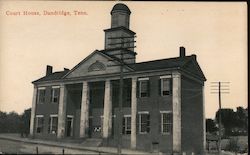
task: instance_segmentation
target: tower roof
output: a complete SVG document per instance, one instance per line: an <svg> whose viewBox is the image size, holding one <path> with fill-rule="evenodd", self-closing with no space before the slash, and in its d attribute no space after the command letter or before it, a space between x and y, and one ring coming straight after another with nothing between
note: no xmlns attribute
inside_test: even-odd
<svg viewBox="0 0 250 155"><path fill-rule="evenodd" d="M128 13L129 15L131 12L127 5L126 5L122 3L118 3L116 4L115 4L111 12L112 15L112 12L117 11L124 11Z"/></svg>

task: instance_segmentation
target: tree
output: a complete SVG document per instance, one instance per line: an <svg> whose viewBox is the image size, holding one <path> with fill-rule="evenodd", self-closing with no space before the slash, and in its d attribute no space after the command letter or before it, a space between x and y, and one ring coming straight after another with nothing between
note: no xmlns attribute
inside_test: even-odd
<svg viewBox="0 0 250 155"><path fill-rule="evenodd" d="M218 129L216 126L216 122L215 124L214 120L210 119L206 119L206 132L213 133L214 133L219 130Z"/></svg>
<svg viewBox="0 0 250 155"><path fill-rule="evenodd" d="M8 113L0 111L0 133L21 133L21 135L25 134L27 136L29 132L30 124L31 108L24 110L23 114L21 115L13 111Z"/></svg>
<svg viewBox="0 0 250 155"><path fill-rule="evenodd" d="M1 131L0 132L3 133L15 133L19 132L20 118L20 117L16 112L12 111L7 114L6 112L0 112L0 120L1 128L0 126Z"/></svg>
<svg viewBox="0 0 250 155"><path fill-rule="evenodd" d="M21 120L20 127L21 135L22 137L24 133L27 138L29 132L30 126L30 120L31 112L31 108L28 109L27 108L21 116Z"/></svg>
<svg viewBox="0 0 250 155"><path fill-rule="evenodd" d="M225 129L225 135L230 135L231 133L232 128L234 127L236 123L237 123L235 118L235 114L233 110L234 109L222 109L216 112L216 122L219 123L219 114L221 114L221 122Z"/></svg>
<svg viewBox="0 0 250 155"><path fill-rule="evenodd" d="M225 129L225 135L228 136L234 135L238 135L240 133L231 132L234 130L238 131L242 131L247 132L248 130L248 122L247 109L245 109L241 107L237 107L237 111L235 112L234 113L233 109L221 109L221 110L216 112L216 122L219 123L219 112L221 115L221 122L223 126Z"/></svg>
<svg viewBox="0 0 250 155"><path fill-rule="evenodd" d="M7 132L6 123L7 117L7 113L5 112L1 112L0 110L0 133L4 133Z"/></svg>

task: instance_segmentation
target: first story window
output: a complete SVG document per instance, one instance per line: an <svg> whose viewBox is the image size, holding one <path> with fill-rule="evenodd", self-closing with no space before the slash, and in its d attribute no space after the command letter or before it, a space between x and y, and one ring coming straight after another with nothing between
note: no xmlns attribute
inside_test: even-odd
<svg viewBox="0 0 250 155"><path fill-rule="evenodd" d="M148 112L139 112L139 133L142 134L149 133L150 131L150 116Z"/></svg>
<svg viewBox="0 0 250 155"><path fill-rule="evenodd" d="M172 81L171 76L162 76L164 77L160 77L160 95L162 96L171 95L172 93Z"/></svg>
<svg viewBox="0 0 250 155"><path fill-rule="evenodd" d="M131 134L131 115L124 115L123 120L122 124L123 122L123 131L122 129L123 134Z"/></svg>
<svg viewBox="0 0 250 155"><path fill-rule="evenodd" d="M169 111L163 111L165 112L161 112L161 133L164 134L168 134L172 133L172 113Z"/></svg>
<svg viewBox="0 0 250 155"><path fill-rule="evenodd" d="M73 136L73 130L74 116L72 115L67 115L66 130L66 136L68 137Z"/></svg>
<svg viewBox="0 0 250 155"><path fill-rule="evenodd" d="M45 88L39 88L38 91L38 103L41 104L45 103Z"/></svg>
<svg viewBox="0 0 250 155"><path fill-rule="evenodd" d="M36 133L42 133L43 132L44 124L44 119L43 115L37 115L36 118Z"/></svg>
<svg viewBox="0 0 250 155"><path fill-rule="evenodd" d="M51 102L54 103L58 103L59 101L59 93L60 89L59 86L55 86L57 87L52 87L51 96Z"/></svg>
<svg viewBox="0 0 250 155"><path fill-rule="evenodd" d="M52 134L56 134L57 132L58 120L58 116L56 115L50 115L49 123L48 132L48 133Z"/></svg>

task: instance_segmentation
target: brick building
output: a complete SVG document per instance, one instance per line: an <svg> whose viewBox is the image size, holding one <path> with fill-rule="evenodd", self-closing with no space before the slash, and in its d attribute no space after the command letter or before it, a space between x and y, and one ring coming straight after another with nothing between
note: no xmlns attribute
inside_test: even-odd
<svg viewBox="0 0 250 155"><path fill-rule="evenodd" d="M185 47L180 47L180 53L179 57L136 63L136 54L133 48L133 37L136 33L129 29L130 16L131 12L127 6L119 3L114 6L111 12L111 28L104 30L105 34L105 48L102 50L96 50L84 59L72 69L64 69L64 71L54 72L52 66L47 66L46 76L32 82L34 87L30 129L30 134L36 138L61 139L76 139L84 141L91 139L100 139L104 145L113 146L117 146L118 130L118 122L117 117L118 113L119 93L119 80L120 70L119 63L121 48L117 40L108 39L111 37L117 37L124 36L128 37L124 42L130 42L123 45L127 47L124 57L125 57L124 76L122 119L122 134L123 147L130 148L141 149L151 151L155 149L164 152L185 152L188 154L192 152L201 154L205 147L204 87L204 83L206 79L196 60L196 55L185 56Z"/></svg>

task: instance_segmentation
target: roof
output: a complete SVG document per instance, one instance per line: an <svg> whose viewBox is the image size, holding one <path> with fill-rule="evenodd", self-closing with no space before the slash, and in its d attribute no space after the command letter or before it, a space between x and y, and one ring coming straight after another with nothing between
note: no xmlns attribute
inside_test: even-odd
<svg viewBox="0 0 250 155"><path fill-rule="evenodd" d="M206 79L197 62L194 55L190 55L192 56L178 57L156 60L143 62L127 65L130 68L135 72L140 71L149 71L163 69L176 69L176 68L180 69L184 68L188 64L193 63L191 62L196 63L191 67L197 66L198 70L196 76L198 76L205 81ZM63 78L66 74L70 72L70 70L64 70L66 71L56 72L51 74L47 76L45 76L37 80L31 83L44 82L50 81L63 79ZM104 55L104 51L99 53L103 53ZM188 70L188 69L189 68L185 69Z"/></svg>
<svg viewBox="0 0 250 155"><path fill-rule="evenodd" d="M114 31L118 30L122 30L127 31L125 32L132 34L133 35L137 34L136 33L129 29L123 26L119 26L119 27L110 28L108 29L104 29L104 32Z"/></svg>
<svg viewBox="0 0 250 155"><path fill-rule="evenodd" d="M116 10L123 11L124 11L128 13L129 15L131 13L130 8L129 10L128 6L125 6L127 5L120 3L116 3L118 4L115 4L111 12L111 15L113 11L118 11Z"/></svg>
<svg viewBox="0 0 250 155"><path fill-rule="evenodd" d="M122 50L129 54L134 55L134 56L138 54L137 53L128 49L124 49L124 48L119 47L117 48L113 48L101 50L98 52L101 52L112 58L117 58L113 56L109 54L107 54L111 51L113 51Z"/></svg>
<svg viewBox="0 0 250 155"><path fill-rule="evenodd" d="M149 61L138 63L133 64L129 65L132 68L136 71L140 71L153 70L169 68L181 67L187 62L191 59L191 57L187 57L183 58L176 57L174 58L164 59Z"/></svg>
<svg viewBox="0 0 250 155"><path fill-rule="evenodd" d="M69 70L65 70L63 71L55 72L49 75L43 77L39 79L32 82L33 83L46 81L59 80L60 79L69 72Z"/></svg>

